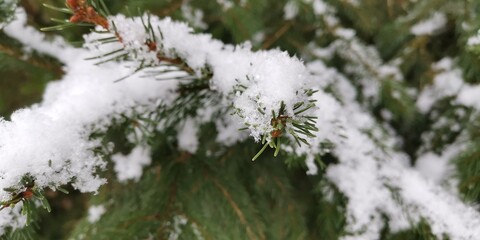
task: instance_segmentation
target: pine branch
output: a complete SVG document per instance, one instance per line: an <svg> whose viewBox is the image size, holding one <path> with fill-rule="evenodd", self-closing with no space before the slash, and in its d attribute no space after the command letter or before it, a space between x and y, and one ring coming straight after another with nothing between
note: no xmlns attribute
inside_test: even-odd
<svg viewBox="0 0 480 240"><path fill-rule="evenodd" d="M73 24L81 22L93 23L104 28L106 32L116 37L118 42L123 46L123 50L121 49L104 54L94 58L103 58L110 55L114 55L118 52L123 54L117 55L123 58L128 56L140 56L141 65L133 72L135 73L146 68L154 67L160 63L175 67L190 75L195 76L196 72L187 62L178 55L169 56L165 53L176 49L164 49L163 44L163 34L161 28L155 29L150 20L150 15L140 18L142 24L148 37L144 40L144 45L137 49L130 49L130 43L126 42L120 31L112 19L110 26L104 13L108 10L99 11L98 4L95 0L89 2L77 0L67 1L67 5L73 14L69 21ZM310 137L314 136L311 132L319 130L314 126L315 120L310 118L311 123L304 121L303 113L316 105L310 103L303 108L294 112L294 116L284 116L285 107L282 101L279 111L282 120L278 120L275 116L275 110L272 113L270 124L273 129L264 129L271 134L264 134L264 138L270 147L276 149L274 156L278 155L280 148L280 137L288 125L293 126L294 131L288 131L294 138L298 144L303 143L308 144L307 140L300 135ZM212 76L205 66L199 79L204 79L208 81ZM156 53L155 63L150 59L141 59L141 55L149 54L152 52ZM97 40L102 44L108 43L112 40L110 36ZM265 145L253 159L254 161L265 149ZM118 57L114 57L101 62L102 63L118 59ZM242 109L237 109L236 114L242 115ZM250 124L246 124L249 128L256 127ZM132 61L139 61L135 57ZM58 26L63 29L63 24ZM309 96L314 93L310 93Z"/></svg>

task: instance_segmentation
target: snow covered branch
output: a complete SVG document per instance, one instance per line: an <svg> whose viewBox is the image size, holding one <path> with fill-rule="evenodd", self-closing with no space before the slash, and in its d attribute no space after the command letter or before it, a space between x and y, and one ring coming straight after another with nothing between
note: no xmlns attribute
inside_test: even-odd
<svg viewBox="0 0 480 240"><path fill-rule="evenodd" d="M306 65L299 59L279 50L253 51L248 43L238 46L227 45L206 34L196 34L186 24L149 15L128 18L122 15L112 16L104 19L83 7L81 12L74 12L71 22L84 21L97 24L96 31L86 35L84 47L80 49L73 48L59 38L49 43L41 33L26 25L26 16L22 10L17 10L17 19L4 29L7 34L37 51L54 56L65 64L65 74L61 80L49 84L42 102L12 114L11 120L0 120L0 201L5 202L12 200L12 191L17 194L30 189L21 182L26 175L32 178L37 189L56 188L68 184L83 192L96 192L106 181L97 174L105 169L106 161L94 150L105 147L100 139L93 137L94 133L105 132L115 120L156 112L162 117L150 128L157 130L170 123L178 129L178 147L194 154L197 149L197 130L201 124L214 122L219 132L216 140L227 147L236 141L245 140L244 134L236 129L245 125L251 137L267 146L280 150L280 136L284 141L281 149L285 154L305 157L309 174L318 174L318 167L314 160L329 151L339 162L331 165L325 171L326 179L335 184L347 198L347 234L343 239L377 239L385 225L385 216L392 231L400 231L422 221L429 222L434 235L441 238L445 233L453 239L472 239L480 234L480 215L476 209L461 201L457 195L421 175L410 163L407 155L396 149L398 141L394 132L379 123L356 99L357 92L349 77L327 66L321 61L312 61ZM319 0L309 1L315 8L317 15L324 15L339 39L332 47L351 63L350 70L360 78L364 95L375 100L379 95L377 83L385 80L402 81L403 77L395 66L382 63L375 49L367 49L354 38L355 32L337 25L332 8ZM435 84L421 93L417 105L421 112L427 112L438 99L464 91L457 101L475 108L477 103L469 97L473 87L463 89L459 71L444 62L435 65L443 71L435 79ZM143 167L153 161L148 156L149 147L139 146L128 156L116 155L112 157L120 181L139 180ZM182 115L182 121L170 120L166 113L175 108L188 107L182 100L192 96L185 86L196 93L208 93L209 101L201 101L194 114ZM0 213L0 229L20 226L26 221L17 214L21 210L18 205ZM440 25L430 31L424 30L429 21L412 29L413 34L432 34L440 30ZM121 165L135 155L138 161L133 165ZM432 21L438 22L444 18L434 15ZM327 149L322 146L328 142L331 147ZM294 13L289 13L288 18L296 17ZM73 10L80 7L69 4ZM346 45L350 51L341 51ZM104 209L96 214L104 214Z"/></svg>

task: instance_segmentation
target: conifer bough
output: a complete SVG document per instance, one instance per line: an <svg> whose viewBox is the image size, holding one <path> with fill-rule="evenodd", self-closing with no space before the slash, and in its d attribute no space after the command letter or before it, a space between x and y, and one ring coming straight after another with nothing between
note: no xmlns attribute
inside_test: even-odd
<svg viewBox="0 0 480 240"><path fill-rule="evenodd" d="M67 8L49 7L55 10L73 14L68 21L57 21L62 24L45 30L58 30L79 24L96 25L95 30L85 36L84 48L73 48L59 39L53 42L45 42L42 34L25 26L25 12L17 10L17 19L5 28L7 34L38 51L50 54L65 63L66 73L62 80L49 85L42 103L13 113L10 121L2 120L0 126L0 196L4 206L17 205L0 212L2 229L21 227L27 220L18 214L22 206L30 206L30 189L58 188L68 183L83 192L95 192L106 181L96 174L105 168L106 163L101 153L109 153L109 147L93 135L104 132L116 119L146 116L151 125L138 133L140 137L139 145L146 144L143 140L150 131L181 123L184 127L177 137L179 147L194 154L198 145L196 133L202 124L213 122L219 130L217 141L228 146L245 139L245 134L237 130L244 125L252 137L263 144L259 154L269 146L275 149L275 156L282 150L286 156L304 156L311 175L318 172L314 159L326 152L324 146L340 161L326 169L325 175L347 198L347 239L375 239L380 235L387 216L392 231L399 231L425 220L430 225L435 236L441 237L445 234L454 239L472 239L480 234L480 215L473 207L460 201L457 196L421 177L415 169L405 165L405 155L392 149L379 149L376 137L367 133L378 125L352 98L339 100L323 89L325 75L343 80L344 75L315 73L315 69L328 69L321 62L307 67L298 59L278 50L252 52L248 44L232 46L213 39L208 34L195 34L186 24L146 14L138 17L111 16L102 0L67 0ZM187 115L175 110L190 98L198 105L195 114ZM318 15L333 14L330 7L321 1L306 1L314 5ZM141 168L150 161L142 157L142 162L131 161ZM27 176L34 183L34 187L21 181ZM342 82L344 89L354 88L347 83ZM124 175L135 180L140 172L135 175ZM138 121L134 121L134 128L141 126Z"/></svg>

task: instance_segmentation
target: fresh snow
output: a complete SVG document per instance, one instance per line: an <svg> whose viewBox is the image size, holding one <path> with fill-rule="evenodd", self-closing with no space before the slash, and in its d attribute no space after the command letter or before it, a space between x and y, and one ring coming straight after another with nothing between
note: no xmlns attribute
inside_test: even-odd
<svg viewBox="0 0 480 240"><path fill-rule="evenodd" d="M299 59L279 50L252 52L248 43L238 46L226 45L206 34L197 34L185 24L165 18L150 17L158 47L167 57L183 59L199 75L208 67L213 73L209 89L219 94L215 107L202 109L196 118L186 118L177 125L179 148L191 152L198 150L198 126L209 120L215 123L220 133L217 140L228 145L244 139L244 135L235 130L240 125L250 127L247 133L256 140L271 132L271 112L278 110L281 102L285 103L287 114L293 117L293 104L317 99L317 107L307 113L317 117L318 134L309 140L310 145L291 145L284 148L288 154L303 155L307 158L308 174L315 174L318 170L314 162L316 156L329 151L340 160L326 169L326 178L347 197L347 235L342 239L378 239L384 226L384 216L390 218L389 226L392 231L407 229L424 218L431 226L433 234L440 238L445 233L453 239L473 239L480 234L480 214L471 206L462 202L457 195L439 185L440 175L448 172L446 162L430 176L424 172L435 156L425 152L417 166L411 166L406 155L393 149L398 143L395 134L386 127L379 125L356 100L356 91L346 76L318 61L306 65ZM0 120L0 188L17 187L22 176L28 174L35 178L35 186L52 188L69 183L83 192L95 192L105 181L96 174L106 166L105 160L94 154L93 149L101 146L101 141L89 138L92 133L105 130L113 120L124 116L132 117L139 107L144 112L154 111L160 103L167 107L178 97L175 91L179 81L157 81L142 71L131 75L141 61L162 69L166 68L144 44L150 36L144 32L141 17L130 18L120 15L111 17L122 39L122 43L112 43L100 49L98 41L102 35L93 33L86 36L85 48L75 50L59 38L49 43L43 35L25 24L25 13L19 10L15 21L6 27L6 33L36 51L56 57L65 64L66 75L59 81L50 83L41 103L14 113L10 121ZM356 38L354 30L342 29L337 34L339 40L333 43L335 51L350 62L345 71L361 76L362 95L373 98L378 97L378 81L388 78L398 81L404 80L395 64L386 64L382 62L376 50L363 44ZM478 88L466 88L461 79L461 72L446 60L434 66L439 71L432 91L441 93L420 93L434 100L460 92L457 102L474 105ZM120 181L140 178L143 167L151 162L148 149L137 145L128 156L116 154L111 157ZM131 61L100 64L84 59L121 48L132 57ZM445 16L436 14L432 18L412 28L412 33L431 34L442 28L446 21ZM14 209L0 212L0 229L22 226L16 205ZM315 8L316 13L330 24L338 24L331 8L320 0L308 1ZM91 211L92 222L97 221L105 209L100 207ZM227 113L232 105L237 115L217 118L213 113ZM173 221L175 230L188 223L180 217ZM0 200L8 200L11 195L0 189ZM319 90L310 98L303 92L308 89ZM418 103L419 108L428 110L433 103ZM329 142L333 147L327 150L319 146ZM258 108L264 109L265 114L259 113ZM222 5L231 2L218 0ZM329 87L331 94L322 90ZM444 153L442 157L448 158L449 153Z"/></svg>
<svg viewBox="0 0 480 240"><path fill-rule="evenodd" d="M476 34L478 35L473 36L468 39L467 44L470 46L480 45L480 34Z"/></svg>
<svg viewBox="0 0 480 240"><path fill-rule="evenodd" d="M90 206L90 208L88 210L88 214L87 219L90 223L94 223L100 220L101 216L106 212L106 208L102 205L98 205L96 206Z"/></svg>
<svg viewBox="0 0 480 240"><path fill-rule="evenodd" d="M180 126L180 130L177 135L178 145L181 150L184 150L191 153L195 153L197 151L199 143L197 134L198 130L198 124L196 124L191 118L187 118L184 124Z"/></svg>
<svg viewBox="0 0 480 240"><path fill-rule="evenodd" d="M297 15L299 10L297 4L294 2L296 1L290 1L286 3L284 7L284 19L286 20L290 20L294 19Z"/></svg>
<svg viewBox="0 0 480 240"><path fill-rule="evenodd" d="M420 35L434 35L436 34L444 28L447 23L447 18L445 14L441 12L436 12L431 17L412 26L410 30L412 34L419 36Z"/></svg>
<svg viewBox="0 0 480 240"><path fill-rule="evenodd" d="M143 171L143 167L148 166L151 162L150 152L150 148L141 146L137 146L127 155L123 155L119 153L115 154L111 158L114 164L114 171L116 172L118 180L121 182L125 182L131 180L138 181L142 175Z"/></svg>
<svg viewBox="0 0 480 240"><path fill-rule="evenodd" d="M426 113L430 110L434 103L446 97L456 96L459 92L464 84L462 75L462 71L458 68L454 67L453 59L449 58L444 58L432 66L432 69L438 73L433 80L433 84L427 86L421 93L418 98L416 103L418 108L422 113Z"/></svg>

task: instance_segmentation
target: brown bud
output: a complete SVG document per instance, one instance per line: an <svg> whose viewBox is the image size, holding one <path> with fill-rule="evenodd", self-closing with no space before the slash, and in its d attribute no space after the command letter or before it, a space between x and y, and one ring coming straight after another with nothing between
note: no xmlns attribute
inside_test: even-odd
<svg viewBox="0 0 480 240"><path fill-rule="evenodd" d="M156 51L157 49L156 42L149 40L147 40L145 44L146 44L150 52L151 51Z"/></svg>
<svg viewBox="0 0 480 240"><path fill-rule="evenodd" d="M66 0L66 3L69 8L74 9L78 8L79 6L77 0Z"/></svg>
<svg viewBox="0 0 480 240"><path fill-rule="evenodd" d="M97 16L97 13L93 7L89 6L86 10L87 10L87 16L92 17L92 18Z"/></svg>
<svg viewBox="0 0 480 240"><path fill-rule="evenodd" d="M271 133L272 138L276 138L281 136L282 134L282 130L278 129L277 130L273 130Z"/></svg>
<svg viewBox="0 0 480 240"><path fill-rule="evenodd" d="M33 196L33 192L29 189L28 189L22 193L22 197L25 199L29 199Z"/></svg>
<svg viewBox="0 0 480 240"><path fill-rule="evenodd" d="M83 17L79 15L74 15L70 17L69 21L72 23L77 23L83 21Z"/></svg>

